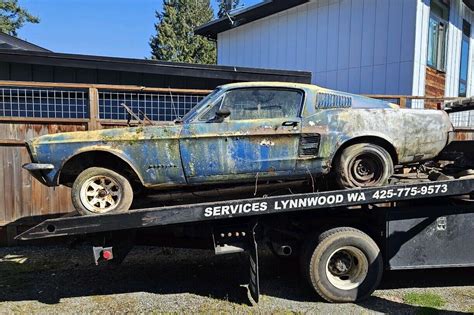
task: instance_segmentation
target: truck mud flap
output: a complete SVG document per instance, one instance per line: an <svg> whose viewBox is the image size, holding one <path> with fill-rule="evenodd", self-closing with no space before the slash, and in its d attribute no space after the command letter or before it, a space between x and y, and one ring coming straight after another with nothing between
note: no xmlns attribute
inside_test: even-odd
<svg viewBox="0 0 474 315"><path fill-rule="evenodd" d="M248 253L250 270L248 290L251 302L258 303L260 292L259 276L258 255L258 246L256 240L256 230L259 223L255 222L251 224L243 226L226 226L214 228L213 234L213 238L215 253L217 255L230 254L242 252Z"/></svg>

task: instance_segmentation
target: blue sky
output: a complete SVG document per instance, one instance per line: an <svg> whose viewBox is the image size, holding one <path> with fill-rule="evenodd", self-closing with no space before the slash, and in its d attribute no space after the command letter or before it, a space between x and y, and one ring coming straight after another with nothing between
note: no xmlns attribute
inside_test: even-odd
<svg viewBox="0 0 474 315"><path fill-rule="evenodd" d="M150 57L149 39L154 32L155 10L161 10L163 0L20 0L19 3L33 14L39 16L41 20L40 24L27 24L18 31L18 36L23 39L56 52L138 58ZM260 0L240 0L247 6L257 3ZM210 0L215 8L218 0Z"/></svg>

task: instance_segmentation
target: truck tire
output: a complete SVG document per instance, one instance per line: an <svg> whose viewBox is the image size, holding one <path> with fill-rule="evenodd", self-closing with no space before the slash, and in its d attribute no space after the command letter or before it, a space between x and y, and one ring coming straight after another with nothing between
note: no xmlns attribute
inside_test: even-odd
<svg viewBox="0 0 474 315"><path fill-rule="evenodd" d="M335 169L336 173L336 180L340 187L349 189L351 188L374 187L385 185L394 172L394 167L391 155L383 147L369 143L358 143L345 148L336 161Z"/></svg>
<svg viewBox="0 0 474 315"><path fill-rule="evenodd" d="M368 235L357 229L346 227L330 229L307 243L301 258L301 263L303 275L319 296L330 302L353 302L361 300L371 295L380 282L383 271L383 264L380 250L377 245Z"/></svg>
<svg viewBox="0 0 474 315"><path fill-rule="evenodd" d="M133 201L133 190L129 181L123 176L109 169L97 167L92 167L81 172L74 182L72 188L71 195L73 205L80 215L94 215L110 213L119 213L128 211Z"/></svg>

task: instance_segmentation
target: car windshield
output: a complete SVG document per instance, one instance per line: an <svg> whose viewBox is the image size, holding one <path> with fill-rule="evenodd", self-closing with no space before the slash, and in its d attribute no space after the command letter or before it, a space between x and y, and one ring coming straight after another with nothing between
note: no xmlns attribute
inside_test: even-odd
<svg viewBox="0 0 474 315"><path fill-rule="evenodd" d="M221 88L217 88L208 95L203 99L196 105L184 116L182 120L185 122L189 122L192 120L204 110L205 110L209 107L208 106L212 105L212 101L214 100L215 96L219 94L221 92Z"/></svg>

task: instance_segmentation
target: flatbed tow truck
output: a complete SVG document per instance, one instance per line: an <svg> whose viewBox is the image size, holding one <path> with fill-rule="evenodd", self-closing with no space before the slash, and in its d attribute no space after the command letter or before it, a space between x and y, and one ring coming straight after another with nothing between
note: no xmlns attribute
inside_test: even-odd
<svg viewBox="0 0 474 315"><path fill-rule="evenodd" d="M267 243L276 255L299 258L302 275L319 295L329 302L352 302L368 297L377 288L384 270L427 268L462 267L474 266L474 173L466 171L459 177L455 178L442 175L429 179L402 180L383 187L302 193L181 205L133 210L126 213L88 216L68 216L47 220L16 237L20 240L31 240L58 237L82 237L92 241L95 262L121 262L136 243L148 243L186 247L203 247L214 248L216 255L248 252L250 264L249 293L254 302L258 302L260 293L259 278L258 249L257 244ZM446 149L445 155L461 157L466 165L473 164L474 141L454 141ZM451 111L472 110L472 102L463 104L453 104Z"/></svg>

